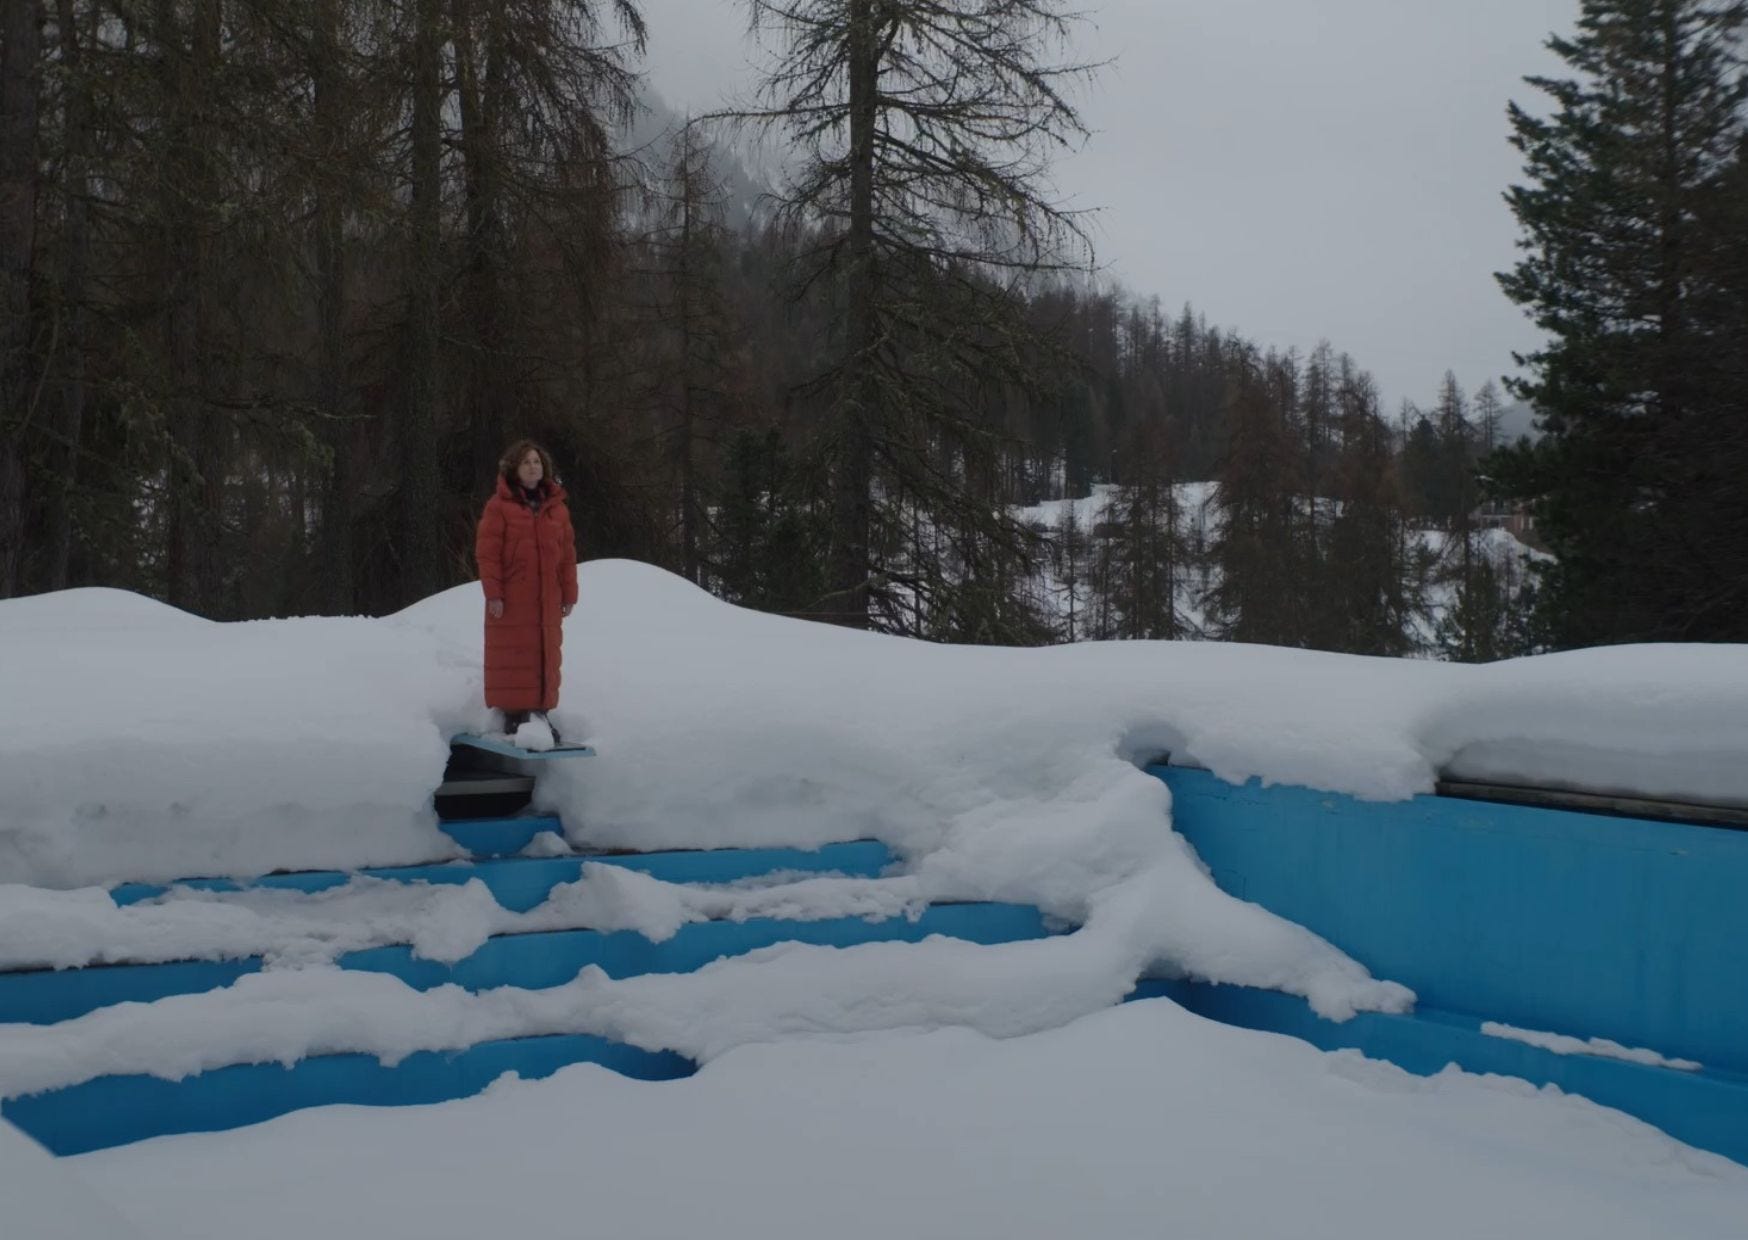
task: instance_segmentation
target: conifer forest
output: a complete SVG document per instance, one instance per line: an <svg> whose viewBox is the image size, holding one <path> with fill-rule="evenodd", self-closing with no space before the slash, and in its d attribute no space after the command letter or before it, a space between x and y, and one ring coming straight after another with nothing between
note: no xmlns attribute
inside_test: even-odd
<svg viewBox="0 0 1748 1240"><path fill-rule="evenodd" d="M89 585L134 590L213 619L389 612L473 577L473 526L508 442L527 435L552 450L586 559L622 556L659 565L738 605L934 640L1025 645L1108 639L1212 639L1475 661L1610 642L1748 640L1748 0L1584 0L1576 27L1550 33L1560 72L1525 83L1508 116L1522 176L1498 188L1520 231L1519 261L1497 279L1545 343L1469 391L1449 372L1393 403L1341 341L1282 351L1205 318L1170 289L1133 289L1099 261L1093 228L1050 176L1057 159L1090 137L1077 103L1101 71L1074 54L1079 9L1063 0L736 0L768 52L756 89L707 116L670 112L645 84L647 0L0 0L0 598ZM1502 429L1514 406L1535 419L1528 437Z"/></svg>

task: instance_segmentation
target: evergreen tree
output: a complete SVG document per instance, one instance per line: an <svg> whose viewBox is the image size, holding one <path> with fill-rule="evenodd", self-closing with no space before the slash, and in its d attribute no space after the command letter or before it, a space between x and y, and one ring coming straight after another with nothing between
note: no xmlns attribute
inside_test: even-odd
<svg viewBox="0 0 1748 1240"><path fill-rule="evenodd" d="M984 486L1002 452L990 410L1001 387L1038 389L1056 345L1031 329L1018 289L1039 272L1071 270L1086 241L1073 215L1052 201L1045 177L1051 155L1086 132L1066 92L1087 70L1050 62L1071 24L1059 0L1018 0L968 5L955 0L749 0L755 23L775 38L777 60L764 85L767 107L735 117L786 130L799 150L781 200L788 217L818 229L799 276L801 288L829 287L837 333L831 357L813 385L829 399L828 421L817 441L829 470L834 501L831 616L851 625L899 627L907 600L969 615L949 595L1013 578L1029 554L1029 535L1000 505L989 506ZM902 573L908 519L896 497L926 510L930 525L958 549L963 572ZM1005 612L977 603L977 632ZM987 630L997 639L1026 640L1030 632Z"/></svg>
<svg viewBox="0 0 1748 1240"><path fill-rule="evenodd" d="M1372 655L1403 655L1413 650L1413 619L1423 604L1423 582L1427 567L1424 554L1411 543L1392 458L1389 430L1378 410L1375 385L1365 372L1353 372L1339 392L1341 449L1336 464L1334 488L1335 512L1329 528L1324 585L1331 627L1319 643L1322 648Z"/></svg>
<svg viewBox="0 0 1748 1240"><path fill-rule="evenodd" d="M662 369L662 383L673 412L672 453L675 464L681 572L691 581L702 582L700 551L704 518L699 457L724 417L730 398L729 362L730 330L721 270L727 245L722 184L712 169L709 151L698 128L689 125L677 136L666 181L666 199L654 246L662 285L662 317L671 339L671 350Z"/></svg>
<svg viewBox="0 0 1748 1240"><path fill-rule="evenodd" d="M1294 484L1299 472L1292 432L1285 412L1275 404L1255 350L1240 351L1229 379L1228 442L1218 475L1219 532L1211 552L1219 576L1205 602L1218 635L1224 640L1283 645L1303 645L1307 625L1292 588L1300 570L1294 558L1301 524Z"/></svg>
<svg viewBox="0 0 1748 1240"><path fill-rule="evenodd" d="M812 609L827 589L823 566L827 525L805 475L797 470L777 431L742 429L730 435L725 451L713 554L716 592L730 601L755 609L796 614Z"/></svg>
<svg viewBox="0 0 1748 1240"><path fill-rule="evenodd" d="M1459 563L1460 571L1446 571L1450 602L1436 624L1433 641L1437 653L1446 660L1460 662L1489 662L1534 652L1534 644L1527 625L1527 584L1522 566L1500 542L1472 533Z"/></svg>
<svg viewBox="0 0 1748 1240"><path fill-rule="evenodd" d="M1461 532L1470 528L1472 514L1476 504L1475 475L1475 431L1469 419L1469 402L1454 374L1448 370L1442 380L1433 413L1438 445L1438 465L1435 490L1430 515L1443 529Z"/></svg>
<svg viewBox="0 0 1748 1240"><path fill-rule="evenodd" d="M1429 522L1440 509L1441 473L1443 458L1441 439L1436 424L1410 401L1404 401L1398 415L1401 432L1400 465L1405 505L1418 518Z"/></svg>
<svg viewBox="0 0 1748 1240"><path fill-rule="evenodd" d="M1540 600L1547 629L1560 646L1656 639L1741 640L1748 636L1748 512L1740 479L1748 474L1748 395L1724 359L1740 355L1740 323L1720 311L1740 294L1742 229L1717 209L1743 142L1748 88L1742 42L1748 19L1746 0L1584 0L1576 34L1549 42L1575 76L1529 79L1557 105L1546 119L1512 106L1513 143L1525 156L1527 181L1508 193L1528 255L1500 283L1552 339L1527 359L1530 377L1514 386L1539 412L1542 439L1496 452L1486 468L1497 494L1532 501L1540 532L1557 559L1545 574Z"/></svg>
<svg viewBox="0 0 1748 1240"><path fill-rule="evenodd" d="M1112 545L1113 572L1105 587L1110 591L1115 624L1114 637L1130 639L1177 639L1184 630L1176 599L1186 557L1165 429L1156 421L1137 430L1131 451L1124 456L1129 478L1113 495L1107 536Z"/></svg>
<svg viewBox="0 0 1748 1240"><path fill-rule="evenodd" d="M37 369L33 345L32 272L41 171L38 158L38 118L42 71L41 10L36 0L5 0L0 5L0 600L20 592L23 573L31 390Z"/></svg>
<svg viewBox="0 0 1748 1240"><path fill-rule="evenodd" d="M1479 438L1479 452L1483 457L1498 448L1503 406L1495 381L1490 379L1476 393L1473 406L1475 431Z"/></svg>
<svg viewBox="0 0 1748 1240"><path fill-rule="evenodd" d="M1088 555L1088 536L1079 519L1077 502L1071 497L1063 506L1052 549L1060 613L1063 617L1062 640L1072 643L1083 637L1086 624L1083 613Z"/></svg>

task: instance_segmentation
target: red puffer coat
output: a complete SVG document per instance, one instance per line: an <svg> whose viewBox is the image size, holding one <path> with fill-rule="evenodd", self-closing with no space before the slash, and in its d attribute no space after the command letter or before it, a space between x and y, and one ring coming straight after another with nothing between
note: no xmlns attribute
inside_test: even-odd
<svg viewBox="0 0 1748 1240"><path fill-rule="evenodd" d="M551 710L557 706L560 684L563 606L575 606L578 596L576 543L562 487L548 479L540 484L541 498L537 511L501 476L495 494L486 504L476 534L476 557L486 600L503 600L505 610L499 620L486 613L484 672L486 705L509 711Z"/></svg>

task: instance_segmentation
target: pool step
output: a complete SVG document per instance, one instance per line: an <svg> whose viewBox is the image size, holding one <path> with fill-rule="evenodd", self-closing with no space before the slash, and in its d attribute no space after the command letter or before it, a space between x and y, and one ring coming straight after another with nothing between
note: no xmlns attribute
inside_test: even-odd
<svg viewBox="0 0 1748 1240"><path fill-rule="evenodd" d="M590 1035L571 1034L483 1042L457 1051L420 1051L390 1066L367 1054L329 1054L306 1057L289 1066L273 1063L231 1065L173 1081L142 1075L106 1076L62 1089L10 1099L0 1105L0 1114L57 1155L73 1155L177 1133L226 1131L310 1107L339 1104L394 1106L429 1104L475 1095L505 1072L536 1080L573 1064L594 1063L634 1079L659 1081L683 1078L696 1070L691 1060L671 1052L652 1052Z"/></svg>
<svg viewBox="0 0 1748 1240"><path fill-rule="evenodd" d="M371 948L340 955L335 963L346 969L390 974L421 990L452 983L474 991L506 986L537 990L569 982L586 966L595 965L613 977L689 972L722 958L788 942L843 947L882 941L917 942L934 934L986 945L1047 936L1048 932L1037 909L1021 905L970 903L931 905L915 918L897 916L882 920L848 917L804 921L768 918L695 922L682 925L672 937L656 942L633 930L561 930L494 936L469 956L453 963L418 958L406 944ZM220 989L264 967L259 956L231 960L105 965L59 970L37 969L0 973L0 1022L54 1024L124 1002L141 1002Z"/></svg>
<svg viewBox="0 0 1748 1240"><path fill-rule="evenodd" d="M59 1154L74 1154L173 1133L228 1130L306 1107L332 1104L401 1105L437 1102L475 1094L505 1071L536 1079L571 1064L593 1063L642 1080L667 1080L689 1075L696 1066L677 1053L633 1047L594 1036L567 1035L487 1042L453 1051L416 1053L391 1066L368 1054L320 1054L291 1063L234 1064L173 1081L142 1075L117 1075L0 1102L0 1114ZM788 943L843 947L879 942L912 943L937 935L985 945L1042 937L1053 932L1035 907L997 903L949 903L888 917L758 918L689 922L658 942L634 930L544 930L496 935L453 964L418 958L404 943L349 952L335 961L341 968L389 974L422 991L451 983L476 992L504 987L534 990L566 984L591 965L616 978L695 971L719 959ZM558 886L578 880L590 863L622 868L674 884L723 884L768 879L775 887L800 877L834 875L871 879L888 873L897 860L883 844L865 839L811 849L765 848L491 858L426 865L277 874L246 882L200 878L178 885L217 893L259 889L319 894L363 876L387 882L455 885L479 880L504 909L521 913L543 904ZM0 971L0 1021L50 1026L121 1005L217 990L264 968L260 956L239 959ZM560 830L558 820L524 816L443 824L474 852L518 851L540 832ZM164 896L170 887L127 883L110 894L123 907Z"/></svg>
<svg viewBox="0 0 1748 1240"><path fill-rule="evenodd" d="M639 853L582 853L550 858L490 857L476 861L364 869L356 872L316 871L273 874L244 883L225 879L195 879L176 884L205 891L232 892L251 888L318 892L342 886L357 876L393 882L461 885L476 878L485 884L499 904L510 911L524 912L544 902L556 886L578 880L586 863L618 866L670 883L729 883L776 874L834 874L871 878L881 876L897 860L886 846L876 841L852 841L809 850L794 848L698 850ZM126 884L110 890L113 901L123 906L162 896L170 889L166 885Z"/></svg>

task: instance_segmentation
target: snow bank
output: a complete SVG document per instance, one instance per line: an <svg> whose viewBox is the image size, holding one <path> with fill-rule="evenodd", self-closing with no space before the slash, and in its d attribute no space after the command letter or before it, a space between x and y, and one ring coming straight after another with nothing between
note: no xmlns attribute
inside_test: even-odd
<svg viewBox="0 0 1748 1240"><path fill-rule="evenodd" d="M308 619L223 625L208 622L128 593L89 589L0 602L0 880L68 887L122 878L159 879L208 874L248 874L321 864L324 857L356 865L453 854L453 845L436 830L429 799L447 756L446 733L484 717L477 698L479 665L416 626L392 620Z"/></svg>
<svg viewBox="0 0 1748 1240"><path fill-rule="evenodd" d="M732 1051L689 1080L648 1084L585 1065L536 1083L504 1078L479 1097L429 1108L328 1108L294 1114L244 1131L164 1139L71 1160L79 1174L163 1237L304 1240L312 1236L410 1236L447 1240L499 1234L586 1234L633 1240L705 1235L731 1240L889 1240L893 1237L1195 1236L1203 1239L1468 1240L1478 1236L1738 1240L1748 1209L1748 1172L1681 1146L1646 1125L1559 1092L1451 1071L1425 1080L1351 1054L1323 1055L1302 1042L1208 1023L1160 1000L1104 1012L1035 1037L997 1042L964 1029L799 1040Z"/></svg>

